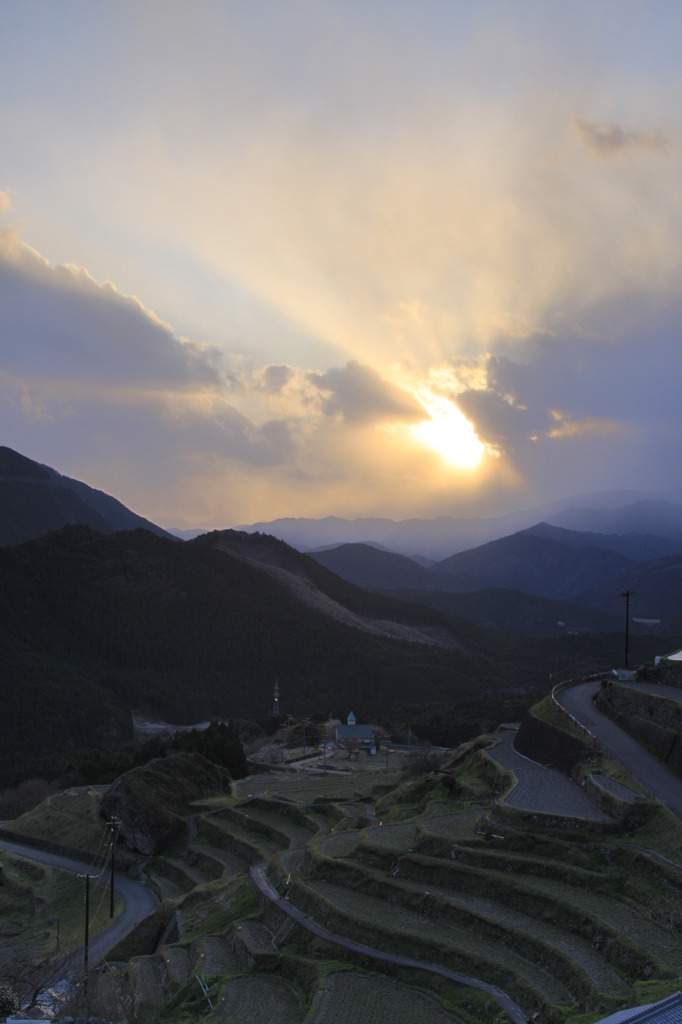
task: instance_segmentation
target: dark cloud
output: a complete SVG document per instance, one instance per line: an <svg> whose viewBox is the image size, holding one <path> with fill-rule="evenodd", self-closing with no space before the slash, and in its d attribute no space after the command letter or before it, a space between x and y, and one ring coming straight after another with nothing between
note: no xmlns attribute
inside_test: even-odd
<svg viewBox="0 0 682 1024"><path fill-rule="evenodd" d="M294 375L292 368L286 365L269 365L263 369L259 376L259 386L261 390L269 394L276 395L281 393L286 386L292 379Z"/></svg>
<svg viewBox="0 0 682 1024"><path fill-rule="evenodd" d="M531 434L530 415L527 409L516 406L510 398L499 394L492 388L466 391L457 397L457 405L474 427L478 438L488 446L507 453L513 453Z"/></svg>
<svg viewBox="0 0 682 1024"><path fill-rule="evenodd" d="M603 159L613 158L635 152L665 153L669 149L670 141L661 131L655 130L634 131L625 129L617 124L608 124L593 122L586 119L576 118L574 122L575 128L582 143L591 153Z"/></svg>
<svg viewBox="0 0 682 1024"><path fill-rule="evenodd" d="M385 380L376 370L352 360L343 368L333 368L324 373L309 374L308 378L310 383L324 394L323 411L330 416L341 415L347 423L361 423L395 421L418 422L426 418L425 410L412 394Z"/></svg>
<svg viewBox="0 0 682 1024"><path fill-rule="evenodd" d="M678 488L673 469L682 443L679 386L682 370L682 303L659 305L634 294L622 302L617 331L613 330L614 316L610 305L594 309L579 329L564 328L551 337L544 335L529 339L516 358L489 356L485 365L486 386L465 391L455 400L474 427L478 437L507 458L535 494L547 497L612 487L667 491Z"/></svg>
<svg viewBox="0 0 682 1024"><path fill-rule="evenodd" d="M126 465L128 477L140 487L163 489L174 476L190 475L197 459L216 459L222 465L278 466L287 460L295 447L288 422L274 419L259 426L224 397L228 391L244 391L243 381L224 368L219 352L179 338L134 298L121 296L112 285L98 285L83 268L52 267L11 232L0 233L0 429L5 443L63 468L67 452L69 465L106 465L115 479L117 466ZM290 372L286 367L269 367L263 375L270 391L283 386Z"/></svg>
<svg viewBox="0 0 682 1024"><path fill-rule="evenodd" d="M142 388L147 387L193 388L217 386L221 379L218 352L180 339L134 298L122 296L110 285L98 285L83 269L66 267L51 268L43 259L6 232L0 236L0 366L7 372L21 376L49 378L53 380L107 383L110 387Z"/></svg>

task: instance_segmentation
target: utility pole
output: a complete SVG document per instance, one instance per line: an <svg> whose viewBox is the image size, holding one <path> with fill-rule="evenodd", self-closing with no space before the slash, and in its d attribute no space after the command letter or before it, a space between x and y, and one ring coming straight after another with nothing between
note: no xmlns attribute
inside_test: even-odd
<svg viewBox="0 0 682 1024"><path fill-rule="evenodd" d="M107 823L111 833L110 842L111 840L111 860L110 883L110 918L114 918L115 870L115 856L117 840L119 828L119 821L113 816L111 821Z"/></svg>
<svg viewBox="0 0 682 1024"><path fill-rule="evenodd" d="M620 595L621 597L625 597L626 601L625 635L625 668L629 668L629 608L630 598L635 593L625 589Z"/></svg>
<svg viewBox="0 0 682 1024"><path fill-rule="evenodd" d="M89 886L91 875L88 873L77 876L85 879L85 916L84 939L84 975L83 992L87 996L88 976L89 935Z"/></svg>

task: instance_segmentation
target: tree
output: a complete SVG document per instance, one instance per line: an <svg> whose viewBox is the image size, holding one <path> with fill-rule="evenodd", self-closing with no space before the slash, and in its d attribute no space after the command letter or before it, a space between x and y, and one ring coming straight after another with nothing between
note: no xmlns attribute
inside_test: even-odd
<svg viewBox="0 0 682 1024"><path fill-rule="evenodd" d="M39 1005L41 995L73 972L74 956L68 953L56 953L33 956L25 950L16 952L2 964L3 980L0 984L0 1000L4 991L13 995L18 1005L5 1012L0 1001L0 1014L17 1010L21 1007L25 1012L33 1009Z"/></svg>
<svg viewBox="0 0 682 1024"><path fill-rule="evenodd" d="M353 737L349 737L341 740L339 745L344 749L348 751L348 755L349 761L355 753L356 761L361 745L361 740Z"/></svg>
<svg viewBox="0 0 682 1024"><path fill-rule="evenodd" d="M20 1009L19 1001L15 992L11 985L4 981L0 983L0 1016L7 1016L14 1013Z"/></svg>
<svg viewBox="0 0 682 1024"><path fill-rule="evenodd" d="M412 748L406 760L405 773L411 776L418 776L427 774L438 771L444 759L446 752L438 749L427 743L423 743Z"/></svg>

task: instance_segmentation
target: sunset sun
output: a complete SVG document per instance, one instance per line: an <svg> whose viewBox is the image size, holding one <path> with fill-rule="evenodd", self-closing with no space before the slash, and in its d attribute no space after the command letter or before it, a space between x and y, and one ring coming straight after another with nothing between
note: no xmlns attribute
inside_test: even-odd
<svg viewBox="0 0 682 1024"><path fill-rule="evenodd" d="M476 469L481 459L485 448L476 436L473 426L456 407L447 399L421 393L418 397L431 418L424 420L413 427L410 432L416 439L430 448L452 466L461 469Z"/></svg>

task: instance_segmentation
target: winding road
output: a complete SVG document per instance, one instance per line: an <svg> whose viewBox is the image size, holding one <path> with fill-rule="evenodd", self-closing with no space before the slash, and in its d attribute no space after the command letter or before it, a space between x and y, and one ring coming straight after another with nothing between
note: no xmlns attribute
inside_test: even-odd
<svg viewBox="0 0 682 1024"><path fill-rule="evenodd" d="M100 960L145 917L157 906L157 900L150 890L141 884L122 874L115 874L114 885L116 893L120 895L124 903L123 910L106 930L89 942L89 962L92 966ZM52 867L83 875L89 870L90 861L80 861L44 851L28 845L5 841L0 835L0 849ZM110 875L108 870L102 884L110 885Z"/></svg>
<svg viewBox="0 0 682 1024"><path fill-rule="evenodd" d="M594 706L593 699L602 684L597 680L576 685L557 692L554 699L592 734L600 745L611 754L654 796L682 821L682 780L670 772L666 766L646 750L634 739ZM682 699L682 691L667 687L655 687L650 684L629 684L631 688L678 700Z"/></svg>

